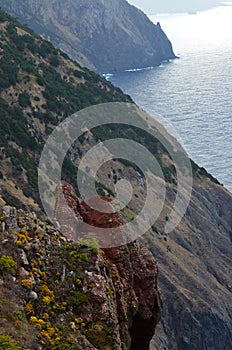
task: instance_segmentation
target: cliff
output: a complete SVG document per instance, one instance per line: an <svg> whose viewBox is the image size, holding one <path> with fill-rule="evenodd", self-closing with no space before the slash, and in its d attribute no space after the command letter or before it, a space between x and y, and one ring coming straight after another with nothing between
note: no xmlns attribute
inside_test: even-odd
<svg viewBox="0 0 232 350"><path fill-rule="evenodd" d="M144 327L142 343L146 345L159 314L157 306L150 313L143 310L151 309L149 296L154 297L155 292L149 288L157 269L150 255L138 242L103 254L95 247L80 243L74 246L45 219L38 219L42 214L28 214L33 211L42 212L38 191L37 167L43 145L55 127L69 115L87 106L111 101L131 102L131 99L95 73L81 67L65 55L5 14L0 11L0 71L1 91L0 106L1 110L0 129L0 203L1 207L8 205L26 210L17 214L23 218L22 224L15 219L16 214L13 209L11 220L6 221L7 213L1 219L8 229L1 236L1 255L11 255L25 275L19 281L30 278L39 280L35 292L38 296L38 309L32 310L33 321L38 331L44 330L45 340L40 333L34 336L48 342L48 327L52 333L58 322L65 326L60 330L69 341L70 328L86 331L81 339L85 342L85 337L100 331L100 339L119 339L111 334L101 333L101 324L97 329L86 328L79 322L68 318L73 307L79 313L79 302L87 303L86 293L91 286L82 285L85 277L73 282L74 267L82 266L89 273L99 271L99 265L92 260L92 254L100 261L108 258L110 266L120 275L118 302L120 306L120 292L125 293L121 283L128 289L123 296L124 313L116 315L125 325L119 340L115 340L116 344L130 340L136 344L142 319ZM76 186L76 168L85 154L104 140L125 138L139 143L155 157L156 161L147 163L143 173L136 164L140 154L132 146L133 162L125 161L127 147L122 148L122 157L115 157L100 168L95 179L97 192L114 200L116 193L115 185L122 179L128 180L133 190L131 199L121 213L124 220L131 221L143 207L147 195L146 176L155 170L157 163L161 170L152 175L152 187L149 194L153 193L156 199L149 208L149 214L159 209L163 185L165 184L165 201L158 219L143 238L144 243L153 253L159 265L159 283L163 300L162 318L154 339L156 349L193 349L230 350L232 343L232 317L231 313L232 297L231 282L232 248L231 241L232 195L209 174L190 160L193 184L191 199L187 211L179 225L170 233L166 233L165 227L172 219L172 209L179 190L177 168L181 167L185 180L190 171L182 164L181 147L161 126L136 106L128 104L120 104L109 103L100 107L109 108L112 124L84 132L80 139L74 142L64 161L62 179ZM34 334L23 313L24 306L29 302L30 282L16 283L18 273L13 261L3 258L2 265L10 271L2 277L1 287L5 294L1 307L11 305L4 309L5 317L1 319L1 331L11 330L10 335L18 340L23 333L23 341L30 348L27 335ZM50 310L54 325L49 327L40 310L53 294L47 290L39 290L47 270L50 290L57 293L57 310ZM109 224L105 216L90 212L86 206L79 203L75 210L76 215L95 224ZM71 300L76 306L70 305L68 311L63 309L61 304L75 285L76 295L71 294ZM69 202L71 206L76 205L76 194L68 186ZM35 266L22 265L19 255L24 255ZM123 282L127 268L130 276L134 275L133 289L127 279ZM137 298L135 310L127 297L127 292ZM123 123L125 115L129 117L126 124L122 124L116 129L117 116ZM145 132L134 125L137 120L141 121L140 126L147 126ZM64 293L59 292L63 277L67 277L64 286ZM69 220L71 215L66 208L62 213ZM184 204L186 186L179 199ZM146 255L146 267L141 260L141 253ZM104 323L104 329L108 330L113 323ZM45 252L36 251L41 248L52 247ZM18 322L22 317L25 322L18 328ZM115 105L120 107L117 114L113 113ZM142 166L148 158L142 154ZM119 224L121 217L116 215L114 219ZM109 278L109 295L113 287ZM48 255L50 264L43 266ZM144 313L148 314L149 321L148 325ZM7 234L13 230L17 235ZM136 260L141 272L137 271ZM101 269L107 272L107 265ZM56 266L57 260L63 263ZM142 300L140 296L145 295L146 299ZM58 274L54 281L54 272ZM147 227L146 219L143 226ZM37 296L32 292L31 297Z"/></svg>
<svg viewBox="0 0 232 350"><path fill-rule="evenodd" d="M157 286L157 265L151 253L140 242L134 242L126 246L105 250L99 250L93 241L82 241L74 243L63 236L47 221L40 220L35 213L26 213L21 210L17 211L12 207L6 206L1 208L0 241L0 293L1 297L0 308L0 345L5 349L42 349L119 350L148 350L150 341L154 333L155 327L160 318L160 301ZM73 194L73 190L70 185L65 184L66 198ZM78 198L74 204L72 195L73 206L78 206Z"/></svg>
<svg viewBox="0 0 232 350"><path fill-rule="evenodd" d="M190 203L186 214L181 223L171 234L165 235L162 222L158 222L156 226L157 233L146 236L146 246L151 249L159 264L159 278L158 283L162 294L163 302L162 320L156 332L152 349L182 350L187 349L210 349L229 350L232 345L232 334L231 329L232 317L231 313L232 297L232 286L231 282L232 274L230 267L232 260L232 237L231 230L232 208L232 195L221 186L205 179L195 179Z"/></svg>
<svg viewBox="0 0 232 350"><path fill-rule="evenodd" d="M153 185L149 192L154 191L154 201L151 207L147 210L144 225L149 219L149 209L151 213L162 206L162 211L153 226L141 239L144 244L155 256L159 266L158 284L162 295L163 307L161 321L157 327L154 342L151 346L151 350L177 350L194 349L229 350L232 345L232 316L231 312L232 298L231 270L232 258L232 194L221 185L203 168L199 168L195 163L191 162L193 179L191 198L186 212L181 221L171 232L167 232L166 227L175 215L173 211L178 192L177 164L175 156L181 148L171 136L167 137L172 146L167 150L163 149L157 140L162 140L158 133L163 128L156 122L152 122L157 138L149 140L150 134L145 136L130 125L124 129L115 130L114 126L95 131L95 135L88 134L88 138L81 144L74 145L81 150L83 157L89 149L94 147L95 136L101 140L110 139L116 134L118 138L125 137L131 137L135 142L140 142L153 153L160 162L165 179L165 185L166 191L164 204L159 204L162 197L162 180L157 180L157 174L153 179ZM128 181L133 188L133 195L123 215L130 221L144 207L148 194L148 183L146 170L142 175L134 165L114 159L99 170L97 180L101 178L106 188L115 191L115 184L122 178ZM181 205L174 210L178 213L185 204L185 200L187 185L181 193ZM148 123L150 117L140 110L136 111ZM184 167L182 171L188 178L188 169ZM132 153L139 159L139 155L133 148ZM73 158L77 163L79 159L73 152ZM148 169L152 168L149 160L150 165Z"/></svg>
<svg viewBox="0 0 232 350"><path fill-rule="evenodd" d="M130 5L126 0L77 0L79 1L69 0L64 2L57 0L53 1L31 0L8 1L2 0L1 3L2 8L18 18L22 23L26 23L38 33L49 39L55 46L60 48L81 64L97 71L104 72L115 71L160 65L161 61L171 59L175 57L171 44L159 24L155 25L149 20L143 12Z"/></svg>

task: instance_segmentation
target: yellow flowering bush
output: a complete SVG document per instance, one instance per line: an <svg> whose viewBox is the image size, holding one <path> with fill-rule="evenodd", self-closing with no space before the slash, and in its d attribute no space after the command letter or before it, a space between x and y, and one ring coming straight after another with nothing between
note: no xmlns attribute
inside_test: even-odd
<svg viewBox="0 0 232 350"><path fill-rule="evenodd" d="M49 305L52 301L50 297L48 296L44 296L42 299L43 303L47 305Z"/></svg>
<svg viewBox="0 0 232 350"><path fill-rule="evenodd" d="M26 304L26 305L24 309L25 313L28 315L30 315L33 311L33 305L30 303Z"/></svg>
<svg viewBox="0 0 232 350"><path fill-rule="evenodd" d="M21 228L25 226L25 222L20 220L18 222L18 226Z"/></svg>
<svg viewBox="0 0 232 350"><path fill-rule="evenodd" d="M34 235L36 235L40 232L40 228L36 228L34 232Z"/></svg>
<svg viewBox="0 0 232 350"><path fill-rule="evenodd" d="M38 264L36 260L34 259L32 259L30 264L32 268L36 267Z"/></svg>
<svg viewBox="0 0 232 350"><path fill-rule="evenodd" d="M41 292L46 296L49 296L52 302L55 299L54 292L50 290L48 286L45 284L43 284L40 288Z"/></svg>
<svg viewBox="0 0 232 350"><path fill-rule="evenodd" d="M43 271L39 271L40 277L45 281L47 278L46 273Z"/></svg>
<svg viewBox="0 0 232 350"><path fill-rule="evenodd" d="M50 322L46 322L46 321L42 319L38 319L37 317L33 316L31 316L30 319L30 323L34 325L40 332L41 336L45 338L46 341L43 340L42 339L41 344L46 345L46 342L47 342L51 345L55 342L53 341L59 340L61 339L61 335L58 333L58 329L53 327L52 326ZM42 315L47 317L49 315L47 314Z"/></svg>
<svg viewBox="0 0 232 350"><path fill-rule="evenodd" d="M32 281L28 279L25 279L21 281L21 285L25 288L27 289L31 289L32 287Z"/></svg>

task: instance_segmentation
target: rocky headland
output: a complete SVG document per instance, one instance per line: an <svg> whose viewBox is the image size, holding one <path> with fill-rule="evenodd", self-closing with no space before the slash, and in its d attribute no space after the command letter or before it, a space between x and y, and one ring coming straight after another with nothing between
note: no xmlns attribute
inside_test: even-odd
<svg viewBox="0 0 232 350"><path fill-rule="evenodd" d="M64 2L57 0L52 1L32 0L18 0L8 1L2 0L1 3L2 8L20 20L45 38L50 40L55 46L61 49L78 62L83 65L102 73L113 71L120 71L128 69L149 67L158 65L164 60L173 59L175 56L170 42L158 23L155 26L144 13L124 0L68 0Z"/></svg>

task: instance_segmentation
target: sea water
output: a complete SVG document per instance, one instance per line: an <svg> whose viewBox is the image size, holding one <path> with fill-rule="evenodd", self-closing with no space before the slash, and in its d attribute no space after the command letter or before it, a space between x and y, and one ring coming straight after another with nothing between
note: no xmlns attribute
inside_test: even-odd
<svg viewBox="0 0 232 350"><path fill-rule="evenodd" d="M159 67L149 67L143 70L134 70L110 74L108 78L112 83L122 88L125 93L130 94L134 101L152 115L159 114L158 118L182 144L192 159L199 165L204 167L223 184L232 191L232 54L232 6L227 5L194 14L166 14L149 16L154 23L160 22L162 27L172 42L175 53L180 58L169 62L165 62Z"/></svg>

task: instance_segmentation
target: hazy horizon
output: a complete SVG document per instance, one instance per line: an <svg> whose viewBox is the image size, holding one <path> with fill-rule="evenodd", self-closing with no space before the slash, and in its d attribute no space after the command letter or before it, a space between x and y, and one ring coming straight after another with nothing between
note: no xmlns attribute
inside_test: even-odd
<svg viewBox="0 0 232 350"><path fill-rule="evenodd" d="M223 1L217 0L188 0L190 1L182 0L172 0L174 1L166 0L127 0L129 3L137 7L145 12L145 13L150 14L160 13L164 12L168 13L177 12L193 12L202 10L220 5Z"/></svg>

